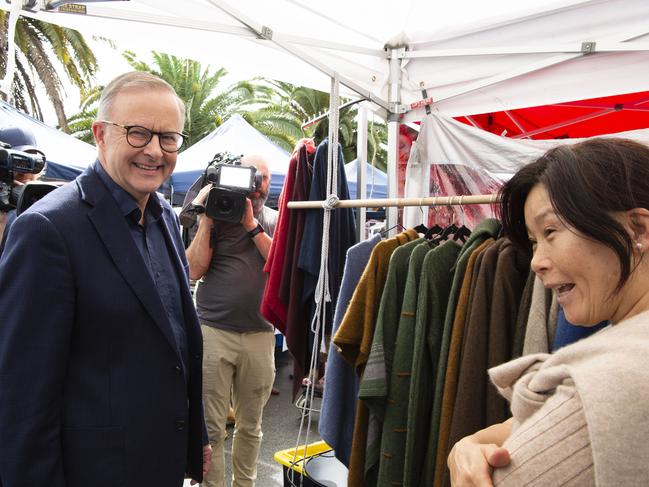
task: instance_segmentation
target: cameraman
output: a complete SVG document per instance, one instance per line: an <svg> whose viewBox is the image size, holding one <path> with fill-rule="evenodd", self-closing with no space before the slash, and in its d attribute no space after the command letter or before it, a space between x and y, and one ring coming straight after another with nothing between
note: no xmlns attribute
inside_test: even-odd
<svg viewBox="0 0 649 487"><path fill-rule="evenodd" d="M15 150L39 155L45 160L45 154L40 150L36 148L36 142L33 133L26 128L14 126L0 128L0 141L7 143ZM0 211L0 233L2 237L0 245L0 255L2 255L9 230L16 217L16 210L13 209L8 212L4 212ZM42 172L37 174L31 173L15 173L13 184L19 186L34 180L41 176Z"/></svg>
<svg viewBox="0 0 649 487"><path fill-rule="evenodd" d="M240 223L215 221L205 214L199 215L197 232L187 250L191 279L200 279L196 293L196 302L204 343L203 378L203 396L208 433L213 450L212 468L201 485L205 487L223 486L225 481L224 453L223 444L226 437L226 422L232 393L235 416L235 427L232 450L233 487L254 486L257 474L257 460L262 438L261 426L263 409L271 393L275 375L274 354L275 340L272 326L262 317L259 310L266 280L263 268L271 246L271 238L277 218L277 211L264 206L268 196L270 177L268 166L261 156L248 156L241 159L241 166L255 166L263 177L260 189L246 197L246 209ZM193 200L193 205L204 205L211 187L208 183Z"/></svg>

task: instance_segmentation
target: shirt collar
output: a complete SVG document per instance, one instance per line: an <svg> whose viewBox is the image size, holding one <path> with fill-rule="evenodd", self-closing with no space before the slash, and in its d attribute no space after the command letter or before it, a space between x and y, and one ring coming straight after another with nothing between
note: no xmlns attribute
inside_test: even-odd
<svg viewBox="0 0 649 487"><path fill-rule="evenodd" d="M141 217L141 212L137 203L134 198L111 178L97 159L92 167L104 184L118 205L122 214L126 217L132 218L138 223ZM153 191L148 199L147 204L144 212L150 216L149 221L157 221L160 217L162 213L162 207L157 194Z"/></svg>

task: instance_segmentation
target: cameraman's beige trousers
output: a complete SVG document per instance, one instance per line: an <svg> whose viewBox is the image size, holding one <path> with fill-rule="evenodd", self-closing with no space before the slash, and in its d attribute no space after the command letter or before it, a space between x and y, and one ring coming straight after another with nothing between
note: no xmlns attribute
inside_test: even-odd
<svg viewBox="0 0 649 487"><path fill-rule="evenodd" d="M233 487L254 487L257 474L257 461L262 438L262 416L264 407L271 393L275 375L274 353L275 337L273 332L252 332L240 333L221 330L201 324L204 346L203 371L203 398L208 435L213 449L211 469L201 485L205 487L225 487L224 445L226 436L226 424L230 401L232 396L235 418L235 428L233 438L232 455Z"/></svg>

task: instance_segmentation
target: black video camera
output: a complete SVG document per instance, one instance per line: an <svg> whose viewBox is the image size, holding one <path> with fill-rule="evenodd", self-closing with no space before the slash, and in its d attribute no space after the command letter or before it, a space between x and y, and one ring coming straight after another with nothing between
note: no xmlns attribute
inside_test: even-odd
<svg viewBox="0 0 649 487"><path fill-rule="evenodd" d="M23 185L18 185L14 183L16 173L29 174L39 174L45 166L45 158L40 154L32 154L11 149L10 145L0 141L0 211L6 212L16 207L18 215L35 201L49 192L57 186L45 183L30 183Z"/></svg>
<svg viewBox="0 0 649 487"><path fill-rule="evenodd" d="M262 182L262 174L253 166L241 166L241 156L235 156L227 152L216 154L205 170L201 187L207 184L212 184L205 206L205 214L215 220L231 222L240 222L246 208L246 199L250 194L260 190Z"/></svg>

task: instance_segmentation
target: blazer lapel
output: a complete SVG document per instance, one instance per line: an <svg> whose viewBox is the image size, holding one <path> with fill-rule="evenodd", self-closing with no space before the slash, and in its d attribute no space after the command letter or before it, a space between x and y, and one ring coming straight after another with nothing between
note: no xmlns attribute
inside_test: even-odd
<svg viewBox="0 0 649 487"><path fill-rule="evenodd" d="M93 197L85 199L95 206L89 211L88 216L103 242L114 263L134 293L165 337L175 353L179 354L173 334L161 300L147 268L131 236L125 219L121 214L115 202L96 176L92 174L93 178L83 178L78 182L84 197L92 193Z"/></svg>

